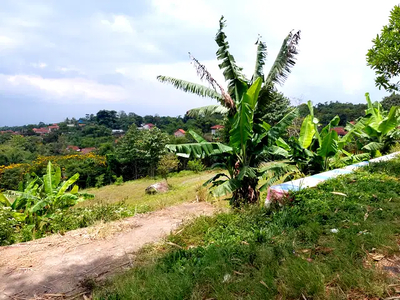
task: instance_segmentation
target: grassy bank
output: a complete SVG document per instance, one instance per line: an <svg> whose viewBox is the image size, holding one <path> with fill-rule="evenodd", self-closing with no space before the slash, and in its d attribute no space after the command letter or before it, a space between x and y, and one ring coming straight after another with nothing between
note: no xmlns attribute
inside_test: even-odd
<svg viewBox="0 0 400 300"><path fill-rule="evenodd" d="M186 171L174 175L167 180L171 186L171 190L163 194L149 195L145 195L145 188L154 183L164 179L149 179L149 178L126 182L121 185L112 185L83 191L95 195L93 199L86 200L69 209L57 211L51 218L43 217L39 226L27 225L14 219L10 210L6 207L0 207L0 246L37 239L53 233L63 233L67 231L90 226L100 222L108 222L135 215L137 213L142 213L156 210L177 204L190 201L211 201L213 200L207 193L206 189L201 185L214 174L211 172L205 172L197 173ZM218 205L227 206L226 202L218 202Z"/></svg>
<svg viewBox="0 0 400 300"><path fill-rule="evenodd" d="M396 294L389 285L395 280L378 267L378 261L399 252L400 216L400 160L376 164L344 177L331 180L316 188L301 191L292 195L286 207L276 207L268 210L255 208L209 217L202 217L185 226L180 233L169 237L169 243L148 249L139 255L137 267L112 279L104 286L97 289L94 294L95 299L371 299L389 297Z"/></svg>

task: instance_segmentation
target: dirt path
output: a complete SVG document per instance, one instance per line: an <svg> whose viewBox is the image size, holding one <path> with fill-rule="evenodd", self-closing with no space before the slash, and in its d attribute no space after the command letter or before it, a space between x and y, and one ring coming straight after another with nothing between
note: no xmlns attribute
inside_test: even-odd
<svg viewBox="0 0 400 300"><path fill-rule="evenodd" d="M209 204L201 202L199 203L187 203L167 208L151 213L140 215L114 222L68 232L64 236L55 235L34 241L4 247L0 247L0 299L30 299L37 296L62 299L62 293L66 296L74 295L83 290L82 284L86 279L102 277L117 272L123 268L132 265L134 257L134 253L146 244L158 241L180 225L183 221L195 216L204 215L211 215L215 209Z"/></svg>

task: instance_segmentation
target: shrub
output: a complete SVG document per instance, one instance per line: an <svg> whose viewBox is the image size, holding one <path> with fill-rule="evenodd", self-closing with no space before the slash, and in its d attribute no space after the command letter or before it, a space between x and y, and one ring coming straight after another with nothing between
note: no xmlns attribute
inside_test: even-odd
<svg viewBox="0 0 400 300"><path fill-rule="evenodd" d="M123 182L123 177L122 175L118 177L114 175L113 174L114 184L118 186L123 184L124 180Z"/></svg>
<svg viewBox="0 0 400 300"><path fill-rule="evenodd" d="M203 171L205 168L201 160L197 159L193 160L190 160L187 165L188 169L197 173Z"/></svg>
<svg viewBox="0 0 400 300"><path fill-rule="evenodd" d="M169 153L161 157L159 162L157 170L159 174L160 175L166 180L167 180L168 174L173 171L177 170L179 163L179 161L175 155L171 153Z"/></svg>
<svg viewBox="0 0 400 300"><path fill-rule="evenodd" d="M15 242L16 241L16 237L15 232L19 224L19 222L14 218L10 207L4 207L0 206L0 246L9 245Z"/></svg>
<svg viewBox="0 0 400 300"><path fill-rule="evenodd" d="M80 188L92 187L96 185L96 178L102 174L107 174L107 166L105 157L90 153L88 154L77 154L61 156L40 156L29 164L14 164L7 166L0 166L0 189L17 190L20 182L24 179L25 174L29 174L33 172L40 176L46 174L46 166L50 160L55 166L59 166L62 171L63 178L68 178L79 172L80 177L77 183Z"/></svg>
<svg viewBox="0 0 400 300"><path fill-rule="evenodd" d="M95 186L96 188L100 188L100 187L104 186L104 180L105 174L102 174L96 177L96 182Z"/></svg>

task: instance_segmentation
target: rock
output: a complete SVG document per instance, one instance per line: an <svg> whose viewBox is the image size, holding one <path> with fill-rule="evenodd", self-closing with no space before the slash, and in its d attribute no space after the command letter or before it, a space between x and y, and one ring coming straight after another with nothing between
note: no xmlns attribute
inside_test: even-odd
<svg viewBox="0 0 400 300"><path fill-rule="evenodd" d="M152 185L151 185L145 189L145 193L147 194L151 194L162 193L167 192L169 189L168 183L164 181L162 182L156 183Z"/></svg>

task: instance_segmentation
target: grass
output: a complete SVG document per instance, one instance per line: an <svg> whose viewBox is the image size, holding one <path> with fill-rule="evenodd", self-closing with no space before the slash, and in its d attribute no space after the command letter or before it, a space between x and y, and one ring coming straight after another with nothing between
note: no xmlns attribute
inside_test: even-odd
<svg viewBox="0 0 400 300"><path fill-rule="evenodd" d="M137 213L143 213L160 209L169 206L185 202L194 201L213 201L218 206L223 207L227 207L227 202L221 201L217 201L208 194L206 189L201 185L214 174L211 172L206 172L196 173L188 171L184 171L177 174L173 174L168 180L171 187L170 191L162 194L150 195L145 195L145 188L154 183L164 179L143 179L127 182L120 185L113 185L107 186L97 189L89 189L84 192L95 194L95 198L81 203L69 209L61 211L57 211L51 218L45 218L41 220L40 226L27 225L14 219L11 211L7 208L0 207L0 246L37 239L55 233L64 233L67 231L90 226L100 222L108 222L135 215Z"/></svg>
<svg viewBox="0 0 400 300"><path fill-rule="evenodd" d="M213 176L214 172L207 171L199 173L195 173L190 171L184 171L175 174L170 178L168 178L168 183L172 186L168 192L160 194L152 195L145 194L145 189L150 185L164 180L160 178L152 179L147 178L126 182L122 185L118 186L114 185L105 186L98 189L90 189L86 190L87 193L94 194L96 198L84 202L80 206L87 206L96 203L115 203L122 202L133 210L138 213L153 211L177 204L190 201L195 201L199 197L203 200L214 200L205 195L202 189L202 184ZM226 203L220 203L223 207Z"/></svg>
<svg viewBox="0 0 400 300"><path fill-rule="evenodd" d="M400 216L400 159L393 161L375 164L349 175L330 180L320 186L295 193L289 197L287 205L268 209L250 208L209 217L200 217L181 229L178 234L170 235L166 244L148 248L138 256L137 267L113 278L94 291L94 299L375 299L393 296L395 292L388 286L396 280L378 268L371 255L381 254L388 257L399 252ZM347 196L331 193L340 192Z"/></svg>

